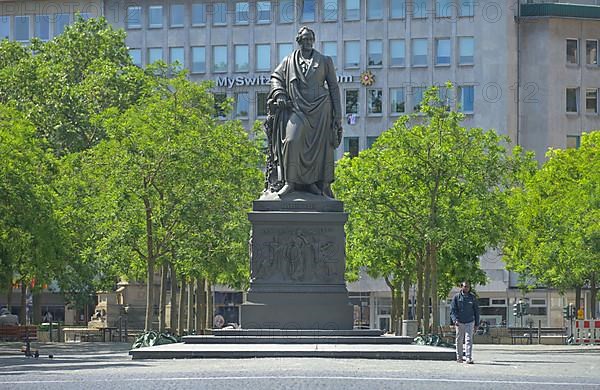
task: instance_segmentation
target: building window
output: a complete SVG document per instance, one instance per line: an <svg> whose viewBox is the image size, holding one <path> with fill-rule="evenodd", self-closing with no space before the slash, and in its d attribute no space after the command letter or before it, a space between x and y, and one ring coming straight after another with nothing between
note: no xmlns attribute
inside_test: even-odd
<svg viewBox="0 0 600 390"><path fill-rule="evenodd" d="M379 136L367 136L367 148L371 148L372 146L376 141L378 137Z"/></svg>
<svg viewBox="0 0 600 390"><path fill-rule="evenodd" d="M191 18L192 26L201 26L206 24L206 6L205 4L195 3L196 4L192 4L192 13Z"/></svg>
<svg viewBox="0 0 600 390"><path fill-rule="evenodd" d="M590 88L586 89L586 113L595 114L599 113L598 112L598 89L588 89Z"/></svg>
<svg viewBox="0 0 600 390"><path fill-rule="evenodd" d="M425 87L412 87L412 96L413 112L420 112L422 100L423 100L425 89Z"/></svg>
<svg viewBox="0 0 600 390"><path fill-rule="evenodd" d="M459 12L459 16L464 17L470 17L474 16L474 10L475 2L472 0L459 0L459 6L460 4Z"/></svg>
<svg viewBox="0 0 600 390"><path fill-rule="evenodd" d="M394 114L405 113L405 92L404 88L391 88L390 91L391 113Z"/></svg>
<svg viewBox="0 0 600 390"><path fill-rule="evenodd" d="M227 4L225 3L214 3L212 6L212 11L213 25L226 25L227 23Z"/></svg>
<svg viewBox="0 0 600 390"><path fill-rule="evenodd" d="M170 50L169 57L170 55L170 63L174 68L174 70L178 71L182 70L185 65L184 47L172 47L168 50Z"/></svg>
<svg viewBox="0 0 600 390"><path fill-rule="evenodd" d="M249 98L247 92L241 92L235 94L235 118L244 118L248 117L249 107Z"/></svg>
<svg viewBox="0 0 600 390"><path fill-rule="evenodd" d="M35 15L35 37L45 41L49 40L50 36L50 20L49 15Z"/></svg>
<svg viewBox="0 0 600 390"><path fill-rule="evenodd" d="M246 2L239 2L235 4L235 24L241 25L245 25L248 24L249 20L249 4Z"/></svg>
<svg viewBox="0 0 600 390"><path fill-rule="evenodd" d="M222 73L227 72L227 46L213 46L213 72L218 73Z"/></svg>
<svg viewBox="0 0 600 390"><path fill-rule="evenodd" d="M576 149L580 147L580 138L582 138L578 135L567 135L566 138L566 146L568 149L573 148L574 148Z"/></svg>
<svg viewBox="0 0 600 390"><path fill-rule="evenodd" d="M206 73L206 52L205 47L192 47L192 66L191 73Z"/></svg>
<svg viewBox="0 0 600 390"><path fill-rule="evenodd" d="M441 38L436 40L436 65L450 65L451 61L451 40L448 38Z"/></svg>
<svg viewBox="0 0 600 390"><path fill-rule="evenodd" d="M227 99L227 95L224 93L214 93L213 96L214 96L215 108L215 116L222 119L225 118L225 107Z"/></svg>
<svg viewBox="0 0 600 390"><path fill-rule="evenodd" d="M464 113L474 113L474 86L461 86L458 91L459 95L459 110Z"/></svg>
<svg viewBox="0 0 600 390"><path fill-rule="evenodd" d="M345 114L358 114L359 108L359 89L346 89L345 92Z"/></svg>
<svg viewBox="0 0 600 390"><path fill-rule="evenodd" d="M279 23L293 23L295 16L295 11L294 0L279 0Z"/></svg>
<svg viewBox="0 0 600 390"><path fill-rule="evenodd" d="M378 20L383 18L383 4L382 0L366 0L367 6L367 19L374 20Z"/></svg>
<svg viewBox="0 0 600 390"><path fill-rule="evenodd" d="M474 62L474 37L459 37L459 65L472 65Z"/></svg>
<svg viewBox="0 0 600 390"><path fill-rule="evenodd" d="M10 17L8 16L0 16L0 40L5 39L9 39L10 35Z"/></svg>
<svg viewBox="0 0 600 390"><path fill-rule="evenodd" d="M324 0L323 19L325 21L337 21L338 17L338 0Z"/></svg>
<svg viewBox="0 0 600 390"><path fill-rule="evenodd" d="M301 21L304 22L314 22L315 20L315 0L303 0L302 5L302 14Z"/></svg>
<svg viewBox="0 0 600 390"><path fill-rule="evenodd" d="M577 113L578 111L578 88L567 88L566 91L566 112L569 113Z"/></svg>
<svg viewBox="0 0 600 390"><path fill-rule="evenodd" d="M171 4L170 9L170 27L175 28L184 26L184 5L182 4Z"/></svg>
<svg viewBox="0 0 600 390"><path fill-rule="evenodd" d="M29 41L30 37L30 16L15 16L15 40L24 42Z"/></svg>
<svg viewBox="0 0 600 390"><path fill-rule="evenodd" d="M578 63L578 40L576 39L567 39L566 42L566 58L567 64L572 64L577 65Z"/></svg>
<svg viewBox="0 0 600 390"><path fill-rule="evenodd" d="M427 16L427 0L413 0L412 3L412 14L413 18L426 18Z"/></svg>
<svg viewBox="0 0 600 390"><path fill-rule="evenodd" d="M423 39L419 38L420 39L412 39L412 66L427 66L428 61L427 56L428 47L427 43L427 39Z"/></svg>
<svg viewBox="0 0 600 390"><path fill-rule="evenodd" d="M269 1L258 1L256 4L257 19L257 23L262 24L267 24L271 22L271 2Z"/></svg>
<svg viewBox="0 0 600 390"><path fill-rule="evenodd" d="M287 56L293 52L293 45L288 43L282 43L278 44L278 55L279 63L281 63L286 57Z"/></svg>
<svg viewBox="0 0 600 390"><path fill-rule="evenodd" d="M262 117L267 116L267 102L268 92L257 92L256 96L257 102L256 101L257 111L257 115L258 117Z"/></svg>
<svg viewBox="0 0 600 390"><path fill-rule="evenodd" d="M344 65L345 68L358 68L360 63L360 41L345 41L344 44L344 54L345 58Z"/></svg>
<svg viewBox="0 0 600 390"><path fill-rule="evenodd" d="M436 12L436 17L451 17L452 15L452 10L454 6L453 1L454 0L435 0ZM461 1L463 0L458 0Z"/></svg>
<svg viewBox="0 0 600 390"><path fill-rule="evenodd" d="M367 92L367 114L382 114L382 89L368 89Z"/></svg>
<svg viewBox="0 0 600 390"><path fill-rule="evenodd" d="M148 24L149 28L162 28L163 26L163 8L162 4L157 6L150 6L148 12Z"/></svg>
<svg viewBox="0 0 600 390"><path fill-rule="evenodd" d="M147 62L148 64L152 64L155 62L159 61L163 61L163 49L161 48L148 48L148 58Z"/></svg>
<svg viewBox="0 0 600 390"><path fill-rule="evenodd" d="M359 137L344 137L343 144L344 142L344 153L348 153L350 157L357 157L359 152Z"/></svg>
<svg viewBox="0 0 600 390"><path fill-rule="evenodd" d="M406 0L390 0L390 18L395 19L400 19L405 18Z"/></svg>
<svg viewBox="0 0 600 390"><path fill-rule="evenodd" d="M390 40L390 66L405 66L405 40Z"/></svg>
<svg viewBox="0 0 600 390"><path fill-rule="evenodd" d="M257 44L256 47L256 67L255 65L257 71L269 71L271 67L271 63L270 62L271 58L271 54L270 50L271 46L270 44Z"/></svg>
<svg viewBox="0 0 600 390"><path fill-rule="evenodd" d="M140 67L142 66L141 49L129 49L128 51L133 64Z"/></svg>
<svg viewBox="0 0 600 390"><path fill-rule="evenodd" d="M450 111L452 104L452 99L450 95L450 91L447 87L443 86L438 86L438 97L440 101L441 106L445 107L446 111Z"/></svg>
<svg viewBox="0 0 600 390"><path fill-rule="evenodd" d="M141 19L142 7L138 6L129 6L127 8L126 21L126 25L128 29L138 29L142 27ZM65 15L69 18L69 14L60 14ZM67 19L66 24L70 23Z"/></svg>
<svg viewBox="0 0 600 390"><path fill-rule="evenodd" d="M323 54L332 58L333 63L336 68L337 66L337 42L333 41L329 41L327 42L323 42L322 45Z"/></svg>
<svg viewBox="0 0 600 390"><path fill-rule="evenodd" d="M368 66L375 66L377 67L382 66L383 50L383 44L382 40L368 40L367 44Z"/></svg>
<svg viewBox="0 0 600 390"><path fill-rule="evenodd" d="M66 28L70 23L70 15L68 14L56 14L54 17L54 37L55 37L63 33Z"/></svg>
<svg viewBox="0 0 600 390"><path fill-rule="evenodd" d="M355 21L360 19L360 0L345 0L345 13L344 17L346 21Z"/></svg>
<svg viewBox="0 0 600 390"><path fill-rule="evenodd" d="M596 40L586 40L586 64L589 65L598 65L598 41Z"/></svg>
<svg viewBox="0 0 600 390"><path fill-rule="evenodd" d="M235 55L234 70L237 72L247 72L249 68L248 64L249 60L249 54L248 45L235 45L234 48Z"/></svg>

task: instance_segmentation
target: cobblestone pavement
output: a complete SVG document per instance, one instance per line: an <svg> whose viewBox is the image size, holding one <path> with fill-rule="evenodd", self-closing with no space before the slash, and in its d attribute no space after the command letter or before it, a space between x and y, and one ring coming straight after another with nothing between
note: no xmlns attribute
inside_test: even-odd
<svg viewBox="0 0 600 390"><path fill-rule="evenodd" d="M39 359L25 358L19 351L21 343L0 343L0 389L245 389L457 389L580 389L600 389L600 346L545 346L475 345L474 351L475 365L449 362L349 359L201 359L179 360L131 360L127 353L130 345L120 343L36 344L40 352Z"/></svg>

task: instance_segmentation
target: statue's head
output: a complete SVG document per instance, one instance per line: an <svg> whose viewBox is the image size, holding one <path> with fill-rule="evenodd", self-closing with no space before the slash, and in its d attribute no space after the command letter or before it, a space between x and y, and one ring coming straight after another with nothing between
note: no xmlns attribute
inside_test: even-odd
<svg viewBox="0 0 600 390"><path fill-rule="evenodd" d="M302 26L298 31L296 38L296 42L304 49L312 48L314 44L315 38L315 34L313 30L306 26Z"/></svg>

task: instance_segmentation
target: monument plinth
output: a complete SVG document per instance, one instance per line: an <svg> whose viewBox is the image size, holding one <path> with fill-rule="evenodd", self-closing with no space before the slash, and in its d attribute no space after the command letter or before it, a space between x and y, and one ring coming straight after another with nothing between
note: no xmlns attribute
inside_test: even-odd
<svg viewBox="0 0 600 390"><path fill-rule="evenodd" d="M294 192L279 198L276 194L264 197L254 202L253 211L248 215L252 225L250 249L251 280L246 302L241 308L241 325L243 329L313 329L346 330L353 328L353 308L350 304L344 278L345 266L345 240L344 225L347 219L342 202L322 196L301 192Z"/></svg>

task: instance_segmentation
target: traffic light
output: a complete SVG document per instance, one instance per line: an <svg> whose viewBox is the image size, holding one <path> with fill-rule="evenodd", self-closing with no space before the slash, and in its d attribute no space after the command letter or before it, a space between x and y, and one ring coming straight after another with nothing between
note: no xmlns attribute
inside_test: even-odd
<svg viewBox="0 0 600 390"><path fill-rule="evenodd" d="M570 305L569 303L570 318L577 318L577 309L573 303L571 303Z"/></svg>
<svg viewBox="0 0 600 390"><path fill-rule="evenodd" d="M571 311L571 306L569 305L567 305L563 307L563 318L568 319L570 319Z"/></svg>
<svg viewBox="0 0 600 390"><path fill-rule="evenodd" d="M528 315L528 311L529 305L527 302L522 302L521 305L521 315L524 316Z"/></svg>
<svg viewBox="0 0 600 390"><path fill-rule="evenodd" d="M521 303L515 303L513 306L513 315L516 317L521 317Z"/></svg>

